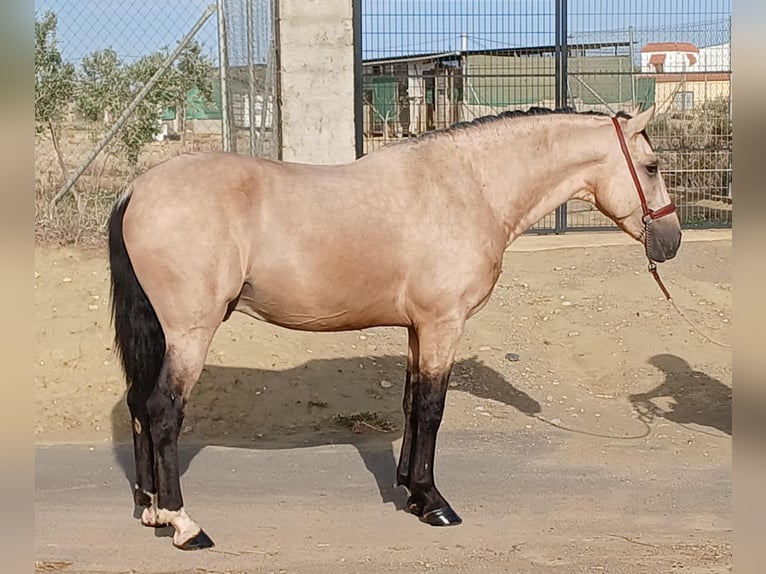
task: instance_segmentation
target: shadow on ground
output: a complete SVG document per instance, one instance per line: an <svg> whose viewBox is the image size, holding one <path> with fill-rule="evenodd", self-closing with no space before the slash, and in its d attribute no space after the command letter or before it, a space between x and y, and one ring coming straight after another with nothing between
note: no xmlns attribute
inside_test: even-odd
<svg viewBox="0 0 766 574"><path fill-rule="evenodd" d="M669 354L660 354L652 357L648 362L664 373L664 382L649 392L631 395L629 399L637 411L650 417L660 417L679 424L693 424L714 428L728 435L732 435L732 389L720 381L703 372L695 370L682 358ZM670 399L672 403L668 408L660 408L652 401L662 398Z"/></svg>
<svg viewBox="0 0 766 574"><path fill-rule="evenodd" d="M179 442L179 469L182 475L202 448L209 445L242 447L256 450L298 448L336 444L351 444L356 448L370 473L374 476L382 501L403 510L407 495L393 486L398 455L392 443L401 437L401 407L404 373L403 356L368 357L314 360L293 369L281 371L207 365L204 370L187 406L183 433ZM513 407L531 417L541 412L540 404L524 392L514 387L499 373L473 358L455 362L452 373L453 389L461 390L481 398L491 399ZM112 411L112 425L115 454L132 489L134 470L130 416L124 395ZM396 431L356 434L332 421L334 415L364 412L377 412L382 418L395 424ZM392 386L381 386L381 381L393 382Z"/></svg>

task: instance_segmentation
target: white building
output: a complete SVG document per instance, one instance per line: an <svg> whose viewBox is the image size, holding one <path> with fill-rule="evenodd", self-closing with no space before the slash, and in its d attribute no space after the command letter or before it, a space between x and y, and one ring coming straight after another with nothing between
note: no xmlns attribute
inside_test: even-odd
<svg viewBox="0 0 766 574"><path fill-rule="evenodd" d="M730 71L730 43L700 48L688 42L663 42L659 43L648 43L641 50L641 73L655 74L670 73L726 72Z"/></svg>
<svg viewBox="0 0 766 574"><path fill-rule="evenodd" d="M730 97L730 80L731 76L729 43L707 47L701 49L691 43L679 42L647 43L641 50L641 67L644 77L652 78L655 83L655 102L659 112L683 112L700 106L712 100Z"/></svg>

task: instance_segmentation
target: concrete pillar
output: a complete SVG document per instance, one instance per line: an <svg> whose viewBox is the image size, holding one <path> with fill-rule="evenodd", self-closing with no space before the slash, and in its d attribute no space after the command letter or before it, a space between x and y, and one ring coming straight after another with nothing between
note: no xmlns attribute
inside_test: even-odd
<svg viewBox="0 0 766 574"><path fill-rule="evenodd" d="M351 0L279 0L279 29L282 150L282 159L286 161L327 164L352 162L355 158L353 10Z"/></svg>

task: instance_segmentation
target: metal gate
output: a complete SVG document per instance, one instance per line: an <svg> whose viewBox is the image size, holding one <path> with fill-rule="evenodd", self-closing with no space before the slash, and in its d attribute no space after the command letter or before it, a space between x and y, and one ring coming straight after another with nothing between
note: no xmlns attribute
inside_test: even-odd
<svg viewBox="0 0 766 574"><path fill-rule="evenodd" d="M217 0L218 12L218 45L219 51L222 118L222 146L224 150L277 159L280 154L279 84L277 80L279 63L277 22L278 0Z"/></svg>
<svg viewBox="0 0 766 574"><path fill-rule="evenodd" d="M362 154L397 140L500 111L540 106L613 113L656 104L658 112L648 131L661 160L666 183L685 227L730 226L732 202L731 152L730 38L731 0L666 0L661 3L633 0L617 3L606 0L403 0L393 3L383 0L358 0L361 49L356 52L361 81L357 81L357 132L362 137ZM614 229L614 224L589 205L575 199L546 216L529 231L562 233L568 230Z"/></svg>

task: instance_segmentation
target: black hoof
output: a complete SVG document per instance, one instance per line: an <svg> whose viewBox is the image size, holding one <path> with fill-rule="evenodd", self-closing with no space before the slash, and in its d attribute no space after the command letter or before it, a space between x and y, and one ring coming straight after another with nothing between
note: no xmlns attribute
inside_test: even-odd
<svg viewBox="0 0 766 574"><path fill-rule="evenodd" d="M427 512L419 518L420 521L433 526L453 526L461 524L462 520L450 506Z"/></svg>
<svg viewBox="0 0 766 574"><path fill-rule="evenodd" d="M184 550L196 550L210 548L214 546L214 543L202 529L198 534L180 545L176 545L177 548Z"/></svg>

